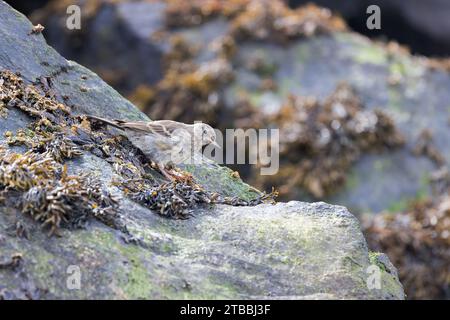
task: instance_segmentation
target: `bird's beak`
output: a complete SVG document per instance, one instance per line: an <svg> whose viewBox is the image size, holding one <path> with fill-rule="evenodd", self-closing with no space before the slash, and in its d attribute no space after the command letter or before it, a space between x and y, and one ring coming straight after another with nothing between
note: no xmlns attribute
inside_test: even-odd
<svg viewBox="0 0 450 320"><path fill-rule="evenodd" d="M221 149L221 146L215 141L211 141L210 144L216 147Z"/></svg>

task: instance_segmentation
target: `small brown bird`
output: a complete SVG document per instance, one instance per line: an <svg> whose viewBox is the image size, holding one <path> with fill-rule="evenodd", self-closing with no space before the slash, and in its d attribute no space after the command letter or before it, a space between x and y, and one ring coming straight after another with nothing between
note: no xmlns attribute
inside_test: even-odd
<svg viewBox="0 0 450 320"><path fill-rule="evenodd" d="M153 161L164 176L171 180L178 179L177 175L169 173L166 169L168 165L184 163L193 159L194 152L200 152L203 146L211 144L220 147L216 142L216 134L213 128L207 124L201 123L187 124L169 120L145 121L136 121L110 120L94 116L87 115L86 118L107 124L124 131L126 136L132 144L143 152L149 160Z"/></svg>

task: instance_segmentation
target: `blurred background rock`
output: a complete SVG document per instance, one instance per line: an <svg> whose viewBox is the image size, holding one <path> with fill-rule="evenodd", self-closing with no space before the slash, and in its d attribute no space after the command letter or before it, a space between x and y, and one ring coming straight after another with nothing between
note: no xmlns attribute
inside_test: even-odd
<svg viewBox="0 0 450 320"><path fill-rule="evenodd" d="M261 188L269 190L273 186L280 190L282 199L321 200L346 206L354 213L359 214L365 228L370 246L387 253L397 267L409 298L450 298L450 211L448 207L448 192L450 148L450 63L446 58L450 53L450 4L443 0L379 1L300 1L201 0L191 1L64 0L60 1L6 1L26 14L36 24L43 23L46 40L63 55L92 69L154 119L170 119L189 122L201 120L220 128L280 128L281 164L279 173L274 176L260 176L258 168L251 166L232 166L244 179ZM66 29L66 8L71 4L78 4L82 10L81 30ZM381 30L368 30L366 9L372 3L381 7ZM332 10L304 4L312 2Z"/></svg>

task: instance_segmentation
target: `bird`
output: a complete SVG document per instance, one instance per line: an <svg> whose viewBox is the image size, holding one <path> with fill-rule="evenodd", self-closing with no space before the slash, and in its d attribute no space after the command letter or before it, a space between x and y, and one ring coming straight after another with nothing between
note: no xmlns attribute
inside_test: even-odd
<svg viewBox="0 0 450 320"><path fill-rule="evenodd" d="M185 162L191 160L195 152L200 152L202 147L210 144L216 147L220 147L216 141L216 134L213 128L207 124L199 122L190 124L169 120L138 121L112 120L86 114L86 118L106 124L124 131L125 135L132 144L137 148L142 151L145 156L156 164L159 170L164 176L170 180L176 180L180 177L168 171L166 167Z"/></svg>

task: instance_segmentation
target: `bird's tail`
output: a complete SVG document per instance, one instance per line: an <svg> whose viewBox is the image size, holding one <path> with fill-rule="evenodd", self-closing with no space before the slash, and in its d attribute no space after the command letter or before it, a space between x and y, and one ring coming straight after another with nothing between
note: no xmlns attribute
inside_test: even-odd
<svg viewBox="0 0 450 320"><path fill-rule="evenodd" d="M121 124L123 122L120 120L110 120L103 118L95 116L90 115L86 115L85 114L86 118L102 122L109 125L123 130L123 128Z"/></svg>

